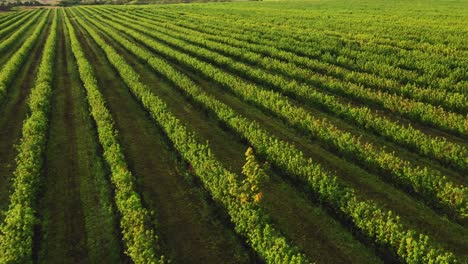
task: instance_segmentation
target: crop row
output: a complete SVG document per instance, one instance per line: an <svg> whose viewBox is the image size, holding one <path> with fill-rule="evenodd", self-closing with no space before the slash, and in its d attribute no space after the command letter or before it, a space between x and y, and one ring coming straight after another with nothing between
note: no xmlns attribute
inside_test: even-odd
<svg viewBox="0 0 468 264"><path fill-rule="evenodd" d="M76 35L74 27L71 24L67 14L65 16L65 22L69 32L72 51L77 63L80 76L87 93L87 97L91 114L95 121L97 128L99 140L103 149L103 155L111 171L111 180L114 185L115 195L115 202L120 213L120 224L126 248L126 252L135 263L164 263L164 256L157 256L156 251L158 238L150 226L149 213L142 205L141 199L135 190L134 178L132 174L128 169L120 144L118 143L117 134L111 114L105 105L104 99L98 88L97 82L94 76L93 70L83 51Z"/></svg>
<svg viewBox="0 0 468 264"><path fill-rule="evenodd" d="M339 183L336 177L327 172L319 165L304 157L302 153L293 146L270 135L255 122L242 117L229 107L208 95L198 86L186 76L176 70L167 62L154 56L149 52L139 47L132 41L125 38L106 25L110 25L114 28L145 44L155 50L164 49L158 43L129 28L109 20L105 23L101 20L95 22L96 16L90 20L88 15L88 20L111 36L116 41L140 58L144 60L157 72L168 78L196 102L214 114L253 146L259 154L265 157L281 170L305 183L320 200L329 205L349 218L360 231L378 244L386 246L403 260L414 263L421 262L437 262L442 263L455 261L453 254L440 248L425 235L419 233L402 225L399 218L391 212L380 209L378 205L371 201L362 199L351 189ZM189 141L174 141L175 145ZM195 162L203 157L197 156ZM207 169L205 166L202 171Z"/></svg>
<svg viewBox="0 0 468 264"><path fill-rule="evenodd" d="M42 18L36 26L33 32L25 41L22 45L11 57L3 66L0 71L0 103L2 103L6 95L8 86L13 80L15 76L28 57L30 51L36 42L43 28L47 21L48 16L43 16Z"/></svg>
<svg viewBox="0 0 468 264"><path fill-rule="evenodd" d="M279 91L305 101L313 105L318 105L327 111L333 113L365 128L370 129L375 133L383 136L398 144L417 150L420 154L428 156L452 165L462 170L468 169L468 155L467 150L463 147L454 143L448 142L443 138L433 138L410 126L406 127L372 112L368 107L355 107L350 104L341 103L339 99L325 93L319 91L313 87L303 84L288 80L282 77L254 67L250 67L231 58L224 57L208 50L200 49L203 53L202 59L208 59L224 68L234 69L237 73L261 83L268 87L274 86ZM201 37L198 38L187 32L183 34L174 34L172 29L168 30L155 26L150 29L163 33L169 37L170 43L189 51L197 50L197 48L189 43L182 43L177 40L182 39L192 43L201 44L208 48L227 51L233 58L241 58L248 53L240 49L236 49L214 42L207 41ZM253 61L268 67L274 63L267 59L263 58L260 55L256 54L250 57ZM151 20L143 19L142 22L149 24ZM140 19L136 16L131 16L132 19ZM275 64L282 64L279 61Z"/></svg>
<svg viewBox="0 0 468 264"><path fill-rule="evenodd" d="M201 24L189 23L183 24L183 27L189 28L193 30L184 29L168 22L164 17L160 18L155 15L151 15L140 12L137 14L153 21L159 20L167 29L178 31L187 36L193 36L197 35L204 40L210 40L218 45L210 45L211 48L233 55L237 57L249 60L254 63L282 73L299 80L306 81L313 79L316 74L313 72L318 72L332 76L331 82L337 78L346 82L351 82L355 84L361 84L367 87L402 96L407 98L442 106L448 109L458 111L468 111L468 98L464 95L460 93L454 93L441 89L420 88L413 85L407 85L402 87L401 84L389 79L380 78L375 75L348 70L329 63L300 56L290 52L279 50L271 46L252 44L247 41L235 40L233 34L228 30L211 30ZM225 45L219 43L227 44L238 48L242 52L237 52ZM254 53L258 53L269 56L271 58L264 58ZM250 36L244 33L242 37L249 38ZM259 63L258 58L264 63ZM207 32L202 34L200 31ZM304 69L306 67L311 70Z"/></svg>
<svg viewBox="0 0 468 264"><path fill-rule="evenodd" d="M360 39L354 40L352 35L337 34L340 36L329 36L324 32L301 32L305 37L300 38L300 34L291 34L286 27L279 30L269 30L269 26L261 26L248 21L241 21L237 18L228 19L224 17L215 19L220 22L215 24L208 22L213 20L212 15L204 16L192 14L183 18L193 24L204 24L200 28L214 28L220 31L230 32L233 38L267 46L273 46L305 56L314 58L344 67L350 70L371 73L385 78L396 79L403 84L414 83L419 85L461 92L463 85L458 85L457 81L464 73L459 70L446 70L461 67L460 65L452 65L453 61L439 57L436 64L432 61L427 65L428 55L419 51L417 56L413 56L415 52L409 53L383 44L379 46L375 42L367 43ZM158 8L154 14L163 14L176 23L180 20L180 16L174 16L173 12L166 13ZM427 67L438 73L443 73L450 76L440 79L434 76L426 76ZM416 69L416 73L405 69ZM390 51L394 56L387 56ZM377 36L373 36L374 41ZM400 51L404 55L399 55Z"/></svg>
<svg viewBox="0 0 468 264"><path fill-rule="evenodd" d="M309 114L305 109L296 106L289 100L278 93L263 89L246 82L215 67L208 63L199 60L186 54L166 46L158 41L141 35L140 41L151 47L180 64L185 65L230 89L236 94L245 100L272 112L294 126L319 139L339 152L372 168L379 169L385 177L402 186L422 195L429 204L436 207L445 208L459 218L464 218L467 211L467 204L466 197L467 189L463 186L457 186L437 171L417 167L384 149L380 149L367 142L362 142L359 138L345 131L342 131L325 119L318 119ZM133 20L131 25L127 25L125 29L116 23L131 22L123 17L114 14L114 17L106 16L107 22L114 21L110 25L126 32L136 33L132 28L151 36L162 38L159 34L145 27L143 23ZM200 55L206 54L200 51Z"/></svg>
<svg viewBox="0 0 468 264"><path fill-rule="evenodd" d="M26 12L8 21L8 23L4 23L3 25L0 25L0 39L4 37L8 34L18 29L19 26L23 24L35 14L41 12L39 11L31 12Z"/></svg>
<svg viewBox="0 0 468 264"><path fill-rule="evenodd" d="M9 21L14 21L27 14L29 12L12 12L10 13L0 13L0 26L2 26L5 24L14 23Z"/></svg>
<svg viewBox="0 0 468 264"><path fill-rule="evenodd" d="M434 53L429 55L441 55L448 56L456 54L461 56L463 48L463 41L459 40L449 44L440 41L446 39L457 39L457 36L445 36L438 30L439 26L443 27L449 25L449 20L436 24L428 24L424 21L410 17L404 19L410 21L420 26L427 26L429 30L409 28L400 24L392 27L387 27L382 31L382 25L387 22L376 21L376 18L381 18L381 15L376 15L371 19L360 16L344 16L345 19L335 18L333 23L323 20L316 21L310 18L317 16L313 13L306 9L301 11L297 9L292 13L295 15L291 20L291 9L287 8L282 10L276 9L269 9L259 21L253 21L250 19L258 19L258 14L253 12L265 11L263 7L259 8L254 6L248 7L231 6L220 8L211 8L203 6L191 6L177 7L177 11L182 12L184 16L193 16L213 18L221 16L223 20L230 21L237 21L238 23L247 25L251 23L255 24L257 29L269 23L275 24L274 28L263 29L272 32L276 29L287 30L291 32L304 31L305 35L315 33L319 33L329 37L338 37L347 40L357 40L363 42L372 42L377 45L386 46L409 51L416 50L424 52L431 51ZM427 38L422 41L414 38L414 33L418 34L422 31L432 33L431 38ZM157 8L158 11L165 11L174 16L180 15L169 7L166 6ZM349 22L360 22L349 29ZM226 8L231 8L231 12L226 12ZM358 30L360 34L351 34ZM397 34L403 31L409 34ZM154 6L149 8L155 10ZM458 24L454 28L460 27ZM374 35L376 32L381 34Z"/></svg>
<svg viewBox="0 0 468 264"><path fill-rule="evenodd" d="M280 28L280 36L286 33L287 36L300 42L306 42L306 46L314 45L314 40L318 41L317 44L329 44L328 46L324 46L323 49L331 48L336 51L342 47L347 50L356 51L364 51L360 54L379 55L378 57L371 56L371 61L378 58L378 61L383 61L392 60L391 65L395 65L400 69L408 69L420 75L420 80L426 80L431 82L435 88L441 88L436 83L442 80L445 85L449 80L453 86L463 75L462 69L467 65L463 60L463 52L459 49L455 49L452 47L441 48L442 39L435 45L430 45L409 39L403 34L396 32L389 37L381 37L383 32L378 32L381 27L378 28L376 34L368 34L361 32L366 30L359 26L363 23L356 23L351 33L348 26L343 32L343 28L337 30L326 28L303 28L307 21L299 19L291 23L287 23ZM260 32L265 30L261 23L253 24L252 28L256 28ZM442 36L446 33L433 32L432 36ZM414 45L407 45L403 47L399 44L411 42ZM271 30L270 33L274 32L278 34L278 30ZM394 41L394 38L396 38L404 41ZM296 25L292 28L287 26L289 25ZM449 85L443 88L451 89ZM325 43L319 42L325 39ZM384 28L388 31L388 26ZM403 27L402 31L408 27ZM387 55L392 53L392 57Z"/></svg>
<svg viewBox="0 0 468 264"><path fill-rule="evenodd" d="M17 30L16 31L1 42L0 47L0 54L4 53L4 51L7 51L13 44L18 43L19 39L23 36L24 36L26 32L30 29L32 25L35 25L35 23L42 13L43 12L36 12L34 16L28 17L29 21L25 23L20 27L15 29ZM35 12L31 12L32 15Z"/></svg>
<svg viewBox="0 0 468 264"><path fill-rule="evenodd" d="M0 27L4 28L14 23L18 20L27 15L30 15L31 12L13 12L9 14L5 15L4 13L3 16L0 16Z"/></svg>
<svg viewBox="0 0 468 264"><path fill-rule="evenodd" d="M35 83L28 101L30 114L23 124L21 141L18 147L18 154L16 160L16 168L14 172L14 176L13 191L10 197L10 203L8 209L5 214L5 219L0 228L0 263L32 263L32 250L34 227L38 220L36 215L35 206L37 189L40 178L49 120L48 116L49 112L52 87L54 64L54 60L56 55L57 25L57 13L55 12L49 35L45 44L41 61ZM36 27L41 32L44 26L47 16L45 16L43 22ZM33 41L38 41L36 37Z"/></svg>
<svg viewBox="0 0 468 264"><path fill-rule="evenodd" d="M285 238L266 220L266 216L259 207L252 203L244 203L232 192L240 188L240 180L238 176L225 169L214 157L207 144L201 144L193 133L189 132L183 124L170 113L166 104L152 93L148 87L139 81L139 76L112 47L105 42L92 28L77 17L77 21L89 32L92 37L105 53L109 61L115 68L135 96L148 111L152 117L164 130L175 147L185 160L189 162L215 200L221 202L227 210L235 227L236 231L248 238L250 244L263 258L269 262L294 263L308 263L307 259L294 247L288 244Z"/></svg>
<svg viewBox="0 0 468 264"><path fill-rule="evenodd" d="M326 91L351 98L366 104L370 103L399 114L414 121L428 124L437 128L457 134L468 135L468 119L460 114L449 112L440 107L435 106L425 103L403 98L397 95L389 94L381 91L377 91L358 85L315 74L308 77L308 83L313 85ZM153 29L157 28L147 23L139 22L140 25L143 24Z"/></svg>

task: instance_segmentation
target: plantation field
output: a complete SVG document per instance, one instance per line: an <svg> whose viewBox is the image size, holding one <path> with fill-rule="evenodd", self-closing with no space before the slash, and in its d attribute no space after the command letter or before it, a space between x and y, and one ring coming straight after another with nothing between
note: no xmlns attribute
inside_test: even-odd
<svg viewBox="0 0 468 264"><path fill-rule="evenodd" d="M0 12L0 223L0 263L468 263L468 2L432 0L403 1L310 0L131 6L88 6Z"/></svg>

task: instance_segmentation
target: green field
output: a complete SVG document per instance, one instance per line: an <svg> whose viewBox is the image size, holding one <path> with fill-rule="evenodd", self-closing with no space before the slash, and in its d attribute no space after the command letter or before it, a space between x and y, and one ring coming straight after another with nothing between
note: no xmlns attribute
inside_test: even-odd
<svg viewBox="0 0 468 264"><path fill-rule="evenodd" d="M414 263L468 263L468 1L369 1L310 0L131 6L85 6L69 8L23 10L0 13L0 212L0 263Z"/></svg>

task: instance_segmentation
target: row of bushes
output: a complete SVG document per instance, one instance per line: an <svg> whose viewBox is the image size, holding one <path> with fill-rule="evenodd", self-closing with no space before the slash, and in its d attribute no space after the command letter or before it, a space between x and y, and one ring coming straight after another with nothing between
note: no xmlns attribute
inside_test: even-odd
<svg viewBox="0 0 468 264"><path fill-rule="evenodd" d="M279 28L273 28L269 25L274 21L245 20L235 16L228 17L214 11L200 16L196 7L185 8L186 12L182 19L194 25L203 24L200 28L205 29L214 28L233 38L267 46L274 46L301 56L312 58L348 69L356 74L369 73L372 77L368 80L374 87L378 83L378 79L384 78L391 81L388 85L398 85L395 81L402 85L401 89L410 90L418 86L463 93L464 89L464 83L458 81L463 79L464 73L464 64L459 60L453 60L451 56L445 56L439 53L441 47L433 46L407 39L403 41L380 37L375 35L369 36L354 33L359 32L360 28L354 28L352 33L347 27L345 32L341 32L331 29L312 27L300 29L301 25L296 16L292 23L298 23L288 27L288 21L282 21L283 26ZM182 17L174 16L173 12L159 9L147 9L158 15L164 14L166 20L179 21ZM217 19L218 23L211 23L212 19ZM447 54L453 54L449 47ZM406 36L397 34L392 37Z"/></svg>
<svg viewBox="0 0 468 264"><path fill-rule="evenodd" d="M334 82L336 77L341 81L357 84L361 84L367 87L412 99L440 106L450 110L465 112L468 110L468 99L463 93L451 92L442 89L426 88L411 86L402 87L401 84L391 79L382 78L372 74L356 71L352 71L342 67L337 66L333 64L297 55L291 52L280 50L273 46L269 46L250 43L251 42L236 39L238 34L224 28L221 30L209 27L205 27L205 23L187 22L179 20L168 23L167 17L158 13L150 13L151 11L147 9L137 9L137 15L151 19L152 22L159 21L172 30L181 31L183 28L190 29L190 36L203 32L203 38L206 40L211 40L220 45L222 43L234 46L243 50L243 56L234 55L248 59L252 57L259 58L257 54L248 54L252 51L271 58L265 59L264 63L269 69L273 69L299 80L306 81L315 78L317 72L328 75L335 78L329 78L329 82ZM243 32L242 38L250 38L250 34Z"/></svg>
<svg viewBox="0 0 468 264"><path fill-rule="evenodd" d="M148 87L139 81L139 76L127 62L109 45L102 39L94 29L77 17L77 21L87 30L96 42L104 51L111 64L115 67L124 81L135 96L147 110L155 121L162 127L174 146L185 160L188 161L214 199L224 205L228 212L237 232L246 237L254 250L269 263L309 263L306 257L301 254L296 247L290 245L286 240L269 222L267 217L259 207L254 202L243 202L240 195L243 183L240 178L223 167L211 152L208 145L199 143L196 136L192 133L177 119L170 112L166 104L152 93ZM119 38L118 42L130 48L138 48L134 44ZM115 36L109 29L103 28L107 32Z"/></svg>
<svg viewBox="0 0 468 264"><path fill-rule="evenodd" d="M127 24L125 26L109 20L105 21L93 12L93 19L89 19L93 24L109 34L116 41L140 58L144 60L157 72L168 78L196 102L214 114L229 127L255 147L257 152L287 174L306 184L319 199L347 217L365 235L380 245L385 246L405 261L411 263L451 263L456 262L456 257L451 253L441 248L427 236L406 227L402 224L400 218L389 211L382 210L375 202L361 198L351 189L338 182L337 178L309 159L305 158L302 153L293 146L272 136L257 123L242 117L231 108L210 96L186 76L176 70L165 61L154 56L149 52L139 47L129 40L114 32L113 28L125 33L155 50L162 51L163 47L153 40L129 28ZM145 103L151 96L150 92L146 90L146 96L139 96L146 107L154 107L153 104ZM190 145L193 141L183 137L183 140L173 140L175 145ZM171 127L167 127L168 135L185 134ZM203 155L198 155L189 161L203 164ZM212 166L201 166L200 173L206 173ZM217 176L214 181L226 178ZM211 153L206 151L206 157ZM164 122L159 122L164 126Z"/></svg>
<svg viewBox="0 0 468 264"><path fill-rule="evenodd" d="M344 82L328 76L316 74L312 74L307 77L308 83L327 92L329 92L350 98L365 104L369 104L380 107L400 115L413 121L429 125L452 133L458 135L468 136L468 119L462 114L455 113L448 111L441 107L409 99L404 98L398 95L392 94L378 90L367 88L362 85L349 82ZM453 94L453 101L462 107L466 107L466 97L459 93Z"/></svg>
<svg viewBox="0 0 468 264"><path fill-rule="evenodd" d="M87 93L87 97L90 108L90 112L94 119L97 127L98 137L104 152L103 155L111 171L111 180L114 185L115 195L115 202L120 215L120 224L126 249L126 252L135 263L165 263L164 256L156 254L157 248L158 238L151 227L149 216L149 212L143 207L141 199L135 189L134 178L132 174L128 169L122 150L117 138L117 134L111 114L107 108L103 97L98 88L97 81L94 76L93 69L81 47L74 28L71 24L67 14L65 17L65 22L69 31L72 50L77 63L80 76Z"/></svg>
<svg viewBox="0 0 468 264"><path fill-rule="evenodd" d="M14 172L14 176L13 191L10 197L10 203L6 213L4 222L0 228L0 263L32 263L32 250L34 227L38 220L35 209L37 188L39 184L45 146L49 121L50 98L52 93L52 87L54 63L56 54L57 26L57 15L55 11L49 35L45 44L41 61L35 83L28 101L30 115L23 124L21 141L18 147L18 154L16 160L16 168ZM36 43L49 15L45 16L37 27L37 34L33 34L27 42Z"/></svg>
<svg viewBox="0 0 468 264"><path fill-rule="evenodd" d="M18 26L24 24L28 17L30 17L35 13L33 12L21 12L19 13L14 13L14 15L10 16L9 16L4 20L0 20L0 37L3 37L12 32L18 29Z"/></svg>
<svg viewBox="0 0 468 264"><path fill-rule="evenodd" d="M224 57L204 49L201 58L233 70L245 77L261 83L268 87L274 87L279 91L298 99L321 107L327 111L344 118L364 128L370 129L375 133L391 140L396 143L417 151L421 154L438 160L446 164L451 165L461 170L468 170L468 152L466 148L442 138L434 138L410 126L406 127L398 123L373 112L367 106L357 107L350 104L343 103L337 98L320 91L309 85L295 82L256 67L251 67L236 60L244 60L261 65L267 69L275 69L276 64L280 69L284 65L284 72L289 73L299 69L294 66L287 66L287 63L262 57L260 54L245 51L245 48L236 48L216 42L207 40L206 35L200 35L193 31L181 30L168 23L163 24L159 23L150 28L154 30L175 37L170 43L186 50L192 51L192 45L185 42L176 41L180 39L229 55L235 59ZM150 24L155 22L149 19L126 14L131 18ZM179 30L181 33L174 32ZM117 9L111 10L117 12Z"/></svg>
<svg viewBox="0 0 468 264"><path fill-rule="evenodd" d="M362 142L360 138L338 128L326 119L315 118L303 108L297 106L287 98L273 91L265 90L244 81L210 64L178 51L148 37L140 35L141 41L158 52L177 62L190 68L230 89L241 98L275 114L297 128L320 140L343 155L360 162L371 169L380 171L382 176L405 188L421 195L428 204L448 212L456 218L466 218L468 211L467 196L468 190L464 185L457 185L437 171L415 166L408 161L402 159L394 153L379 148L368 142ZM107 22L128 23L124 32L132 32L130 27L151 36L162 39L166 42L176 43L176 40L170 41L167 36L162 36L142 23L117 14L106 16ZM197 47L182 43L178 43L180 48L196 53L201 57L210 55L207 51Z"/></svg>
<svg viewBox="0 0 468 264"><path fill-rule="evenodd" d="M0 103L2 103L5 98L7 91L7 87L13 80L19 70L29 57L30 51L36 42L47 20L47 16L42 16L42 18L31 35L28 37L22 45L11 57L3 66L0 71ZM9 46L13 43L8 40L4 42L0 43L0 49L2 49L3 45ZM23 26L20 32L24 32L35 20L32 20L31 22Z"/></svg>
<svg viewBox="0 0 468 264"><path fill-rule="evenodd" d="M21 37L25 35L30 28L35 25L42 12L27 12L31 14L34 14L34 16L27 16L24 20L29 19L28 23L24 21L19 21L21 25L20 27L16 26L15 27L15 32L4 39L3 40L0 45L0 54L2 54L9 50L10 47L14 44L18 42Z"/></svg>

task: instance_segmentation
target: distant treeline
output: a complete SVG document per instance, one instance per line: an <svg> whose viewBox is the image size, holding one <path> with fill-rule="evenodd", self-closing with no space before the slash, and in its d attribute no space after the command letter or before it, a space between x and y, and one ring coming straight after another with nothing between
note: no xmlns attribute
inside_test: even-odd
<svg viewBox="0 0 468 264"><path fill-rule="evenodd" d="M0 10L9 10L13 7L20 6L42 6L45 5L35 0L33 1L2 1L0 0Z"/></svg>
<svg viewBox="0 0 468 264"><path fill-rule="evenodd" d="M187 3L218 2L231 2L235 0L61 0L59 3L60 6L88 5L114 4L116 5L127 4L168 4L183 3ZM46 6L51 4L45 4L38 1L37 0L23 1L18 0L16 1L0 0L0 10L9 10L14 7L21 6ZM249 0L252 1L263 1L261 0Z"/></svg>
<svg viewBox="0 0 468 264"><path fill-rule="evenodd" d="M230 2L233 0L62 0L59 4L63 6L82 5L89 5L112 4L117 4L115 5L124 4L153 4L158 3L162 4L181 3L204 2ZM258 0L253 0L256 1Z"/></svg>

